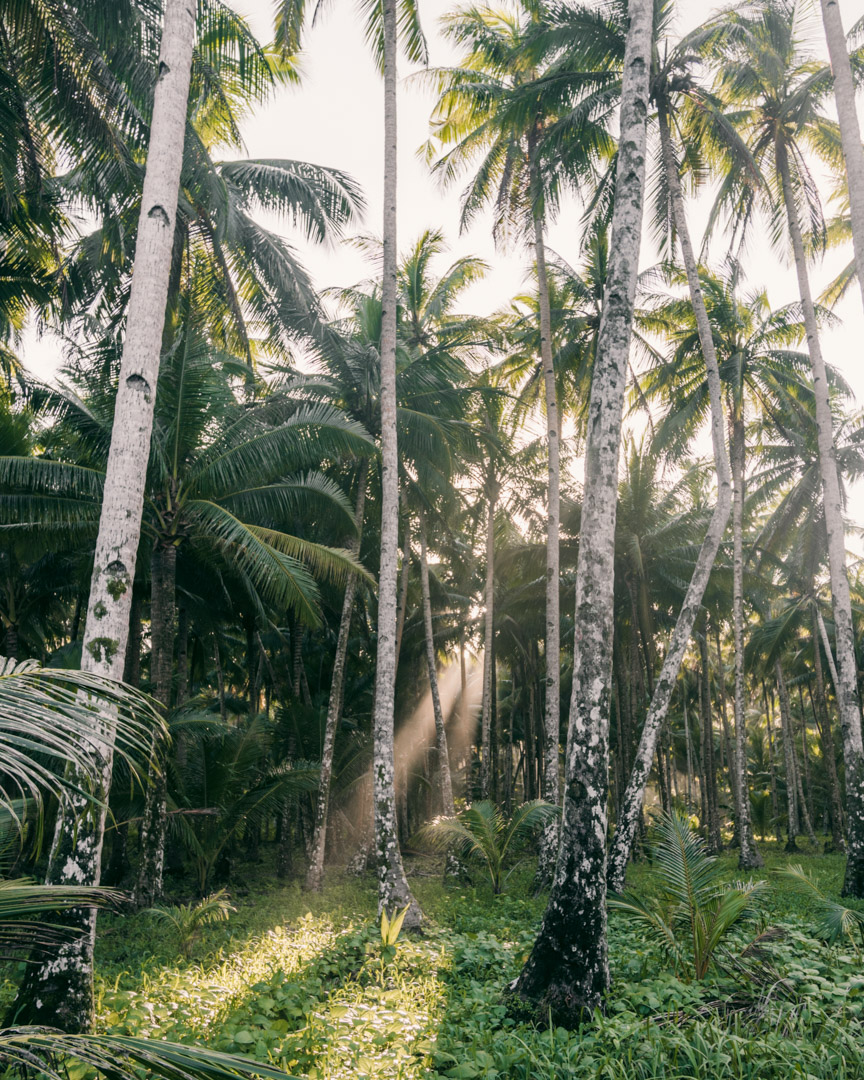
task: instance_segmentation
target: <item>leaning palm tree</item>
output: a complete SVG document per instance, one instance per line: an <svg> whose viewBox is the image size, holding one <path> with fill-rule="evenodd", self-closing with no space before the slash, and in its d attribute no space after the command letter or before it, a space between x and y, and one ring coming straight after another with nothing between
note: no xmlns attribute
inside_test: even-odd
<svg viewBox="0 0 864 1080"><path fill-rule="evenodd" d="M565 186L577 187L595 161L612 153L606 121L617 96L604 86L615 79L597 67L593 97L581 86L581 117L577 135L557 142L553 162L543 152L544 130L562 119L572 105L550 74L561 49L552 49L548 56L537 44L549 26L543 5L526 4L515 13L487 7L469 7L446 17L446 35L469 50L459 66L430 72L439 95L432 118L433 137L428 151L431 158L435 141L446 151L433 166L433 172L450 184L475 160L479 166L463 197L462 228L468 225L486 203L495 205L494 237L499 244L513 237L530 242L534 253L538 290L539 355L548 452L545 683L544 798L557 804L559 795L560 662L560 443L561 413L554 356L545 230ZM552 820L542 847L540 877L549 878L555 855L557 834Z"/></svg>
<svg viewBox="0 0 864 1080"><path fill-rule="evenodd" d="M608 763L608 712L610 697L615 526L619 449L640 248L644 191L653 3L649 0L632 0L624 59L619 150L612 221L609 272L595 362L585 460L585 481L576 590L576 650L567 751L561 842L547 910L530 956L514 988L517 994L572 1021L598 1006L609 984L605 900Z"/></svg>
<svg viewBox="0 0 864 1080"><path fill-rule="evenodd" d="M837 652L839 683L837 693L843 738L849 835L844 893L864 897L864 755L850 593L846 567L845 534L827 373L810 282L802 217L808 220L812 244L818 247L824 240L824 221L817 191L803 151L810 145L837 167L842 159L838 126L819 110L831 86L830 70L820 67L807 46L806 17L795 0L765 0L749 8L730 12L725 18L725 31L716 44L718 94L728 103L730 115L747 141L752 156L764 178L762 185L742 187L738 176L730 172L722 186L718 205L731 207L733 228L740 233L750 225L754 211L761 208L775 224L774 233L778 243L788 236L794 258L813 378L821 474Z"/></svg>

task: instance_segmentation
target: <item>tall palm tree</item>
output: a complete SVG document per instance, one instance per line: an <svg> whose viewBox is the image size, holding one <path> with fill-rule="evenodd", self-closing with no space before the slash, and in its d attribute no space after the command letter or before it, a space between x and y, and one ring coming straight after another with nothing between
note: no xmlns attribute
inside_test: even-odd
<svg viewBox="0 0 864 1080"><path fill-rule="evenodd" d="M495 235L498 242L515 235L532 243L538 286L538 349L542 382L548 456L545 681L544 799L555 804L559 798L560 664L560 407L553 350L549 279L544 233L549 218L555 214L562 190L568 185L575 187L597 158L612 152L606 122L615 95L602 92L591 108L585 108L577 136L558 143L552 166L543 156L544 129L559 120L568 107L557 84L546 80L559 49L544 57L542 47L534 47L547 28L545 9L535 4L526 4L516 13L485 7L460 10L446 18L446 35L469 49L460 66L432 72L439 96L432 119L434 139L449 150L433 165L433 171L450 183L478 158L479 167L463 197L462 224L465 228L485 203L495 203ZM540 878L550 877L556 849L558 819L549 819L541 851ZM596 82L609 82L608 76L598 70Z"/></svg>
<svg viewBox="0 0 864 1080"><path fill-rule="evenodd" d="M631 0L623 71L619 149L612 223L608 279L594 369L585 462L584 496L576 590L575 656L561 839L551 893L539 935L514 989L518 994L572 1020L598 1006L609 984L606 930L606 858L608 763L608 715L610 699L615 528L618 461L626 376L628 368L642 226L653 19L652 0Z"/></svg>
<svg viewBox="0 0 864 1080"><path fill-rule="evenodd" d="M744 572L743 527L747 460L746 427L747 411L765 415L782 409L790 388L800 387L806 377L806 357L792 350L802 331L796 308L771 311L765 291L755 290L739 298L741 267L733 260L729 260L721 274L699 271L700 294L709 322L721 386L721 411L725 405L733 469L733 634L735 645L735 690L733 696L736 761L731 777L741 868L760 865L760 856L753 843L746 778L744 696ZM654 298L644 324L668 337L674 349L669 360L655 365L643 381L643 391L650 398L658 395L669 404L658 433L661 440L674 444L693 437L709 405L702 367L703 348L691 301Z"/></svg>
<svg viewBox="0 0 864 1080"><path fill-rule="evenodd" d="M834 96L837 112L845 165L845 175L850 204L850 217L853 248L859 284L864 302L864 152L861 141L861 131L855 98L855 87L838 0L820 0L823 22L832 70Z"/></svg>
<svg viewBox="0 0 864 1080"><path fill-rule="evenodd" d="M729 461L724 435L720 374L712 332L700 284L697 262L688 225L681 174L686 166L698 177L702 152L719 144L739 160L746 158L738 145L732 147L715 102L698 85L693 74L695 47L705 32L701 27L670 48L661 49L660 40L669 23L674 6L667 2L655 8L655 45L652 68L652 91L659 139L660 205L655 213L680 244L689 295L704 361L710 409L710 423L718 492L715 509L704 538L690 584L668 645L665 660L651 701L618 822L610 859L610 886L618 892L623 887L626 864L634 840L648 776L661 726L665 717L683 657L695 625L704 593L725 531L733 501ZM674 145L673 130L680 135L681 150Z"/></svg>
<svg viewBox="0 0 864 1080"><path fill-rule="evenodd" d="M150 143L139 219L135 273L131 293L124 352L84 636L82 671L120 679L123 673L153 415L155 405L161 337L167 301L195 30L195 14L184 0L167 0L154 96ZM45 1021L69 1031L88 1030L93 1020L92 954L95 937L95 909L78 909L82 933L60 948L58 956L33 971L34 1000L41 1002ZM74 806L59 816L48 876L49 884L97 884L112 759L110 738L103 747L99 767L103 800Z"/></svg>
<svg viewBox="0 0 864 1080"><path fill-rule="evenodd" d="M842 497L834 440L828 380L808 271L802 215L809 221L816 245L825 234L818 194L806 162L805 149L810 146L836 164L840 162L838 126L819 111L831 85L830 72L816 63L807 45L805 20L795 0L766 0L750 9L732 12L726 17L726 32L718 43L718 93L725 99L766 182L742 189L736 176L730 174L721 192L721 202L733 206L733 226L740 230L748 225L754 209L762 207L775 224L775 236L780 239L781 222L791 243L813 376L820 463L839 674L838 695L846 776L846 798L849 827L847 868L843 886L845 895L864 897L864 753L849 585L846 568Z"/></svg>

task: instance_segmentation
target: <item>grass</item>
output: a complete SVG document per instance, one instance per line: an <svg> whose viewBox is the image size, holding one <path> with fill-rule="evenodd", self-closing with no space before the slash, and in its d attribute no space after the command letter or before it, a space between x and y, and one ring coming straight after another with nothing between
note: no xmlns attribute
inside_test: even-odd
<svg viewBox="0 0 864 1080"><path fill-rule="evenodd" d="M762 968L782 975L782 984L756 983L730 971L714 971L704 985L679 982L624 918L611 918L610 956L614 982L604 1015L582 1031L542 1030L516 1023L502 1004L501 989L517 974L536 932L545 902L530 895L531 867L515 873L508 894L496 897L478 873L476 887L445 884L438 877L414 876L411 884L428 917L429 930L422 938L400 938L394 958L383 954L376 924L374 882L331 874L321 895L304 894L297 884L277 886L261 873L245 898L231 897L238 909L228 922L206 927L190 961L179 959L173 936L146 917L102 919L97 951L99 1025L102 1030L125 1034L165 1035L278 1063L294 1076L372 1078L454 1077L458 1080L594 1080L647 1080L655 1078L860 1078L864 1073L864 978L857 958L842 947L827 947L813 936L814 917L807 898L779 880L767 894L762 924L784 926L786 937L772 946ZM836 856L784 856L765 846L767 869L793 861L804 862L828 891L839 890L843 860ZM631 869L630 888L650 890L652 868L642 863ZM733 857L723 856L728 879L739 877Z"/></svg>

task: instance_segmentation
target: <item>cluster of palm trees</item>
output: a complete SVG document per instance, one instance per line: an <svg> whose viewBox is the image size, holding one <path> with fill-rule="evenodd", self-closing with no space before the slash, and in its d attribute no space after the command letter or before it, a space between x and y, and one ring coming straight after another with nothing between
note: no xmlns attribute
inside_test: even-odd
<svg viewBox="0 0 864 1080"><path fill-rule="evenodd" d="M864 469L864 431L842 379L823 359L819 335L857 263L815 301L808 268L831 239L852 236L856 258L864 252L864 162L853 97L861 56L849 54L834 0L822 0L832 68L814 56L806 11L791 0L755 0L676 38L672 0L459 7L444 22L462 62L422 73L437 93L426 157L443 184L463 183L462 226L492 206L496 242L523 251L534 273L526 293L487 317L464 315L465 292L488 268L473 257L447 263L444 236L430 229L400 255L396 232L397 48L425 63L426 46L413 3L370 6L367 31L384 75L385 191L382 241L363 236L371 280L319 295L286 239L257 220L263 210L317 242L356 230L365 207L356 183L338 170L285 159L219 161L218 153L239 150L243 113L297 75L303 5L280 7L273 47L262 47L225 2L122 0L108 20L99 5L22 3L0 12L0 260L0 525L0 652L147 687L174 735L147 746L149 782L130 796L129 769L114 760L110 716L92 707L99 740L71 761L46 875L50 884L98 884L104 866L148 907L162 895L167 871L193 870L200 891L231 875L231 858L273 839L283 874L303 844L307 888L321 888L326 854L350 844L377 868L380 908L423 922L403 869L402 848L425 821L477 796L511 810L539 797L564 807L545 821L537 877L551 892L543 927L514 991L569 1020L596 1005L608 985L606 887L618 889L644 827L646 797L695 813L711 849L734 841L743 868L760 863L753 830L815 841L820 829L848 853L845 891L864 896L864 764L859 697L860 583L846 568L843 485ZM92 1016L93 909L64 912L73 934L52 962L31 965L18 1000L33 1021L83 1030ZM778 310L745 276L745 243L758 231L795 260L800 297ZM16 359L16 337L33 313L65 337L64 367L52 386L33 380ZM568 261L547 248L546 232L566 198L584 210ZM828 222L814 176L817 164L837 179L840 214ZM713 201L701 255L688 222L692 195ZM645 205L662 262L639 275ZM713 458L702 460L699 439L709 430ZM715 259L724 227L732 244Z"/></svg>

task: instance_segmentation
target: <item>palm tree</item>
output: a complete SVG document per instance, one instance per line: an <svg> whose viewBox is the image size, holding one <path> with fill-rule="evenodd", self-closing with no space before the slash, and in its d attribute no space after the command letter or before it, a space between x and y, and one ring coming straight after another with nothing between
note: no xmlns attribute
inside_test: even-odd
<svg viewBox="0 0 864 1080"><path fill-rule="evenodd" d="M673 142L673 125L681 135L685 162L692 169L702 149L698 142L721 142L728 153L730 138L717 139L718 132L726 133L718 121L716 103L697 86L689 69L693 65L694 45L705 32L699 28L670 49L660 51L659 35L668 25L672 4L661 4L655 14L657 41L653 55L652 84L660 146L660 167L664 183L656 186L669 202L661 205L659 216L680 243L689 294L705 368L710 410L711 433L718 489L715 509L704 538L690 584L668 645L665 660L651 701L618 822L610 860L610 886L617 891L621 890L660 730L666 714L677 677L721 543L732 506L730 467L724 436L720 373L709 319L701 289L696 258L689 232L681 178L682 164Z"/></svg>
<svg viewBox="0 0 864 1080"><path fill-rule="evenodd" d="M572 1020L597 1007L609 983L606 932L606 849L608 765L608 714L610 695L615 526L618 457L640 247L646 159L646 132L652 40L652 0L634 0L629 6L630 19L623 68L619 149L607 284L594 369L586 451L584 494L576 591L575 657L560 847L551 893L541 929L514 991L521 996Z"/></svg>
<svg viewBox="0 0 864 1080"><path fill-rule="evenodd" d="M195 29L195 14L183 0L167 0L154 98L149 151L140 211L134 276L102 508L84 636L82 670L107 677L122 678L138 546L163 324L167 300ZM95 934L95 909L79 909L81 934L63 945L55 961L40 966L33 976L34 1000L42 1003L44 1017L53 1024L59 1020L68 1031L88 1030L93 1018L92 953ZM109 738L102 747L97 774L101 776L102 799L96 804L85 802L69 807L59 816L47 881L52 884L98 884L100 857L112 763L112 746Z"/></svg>
<svg viewBox="0 0 864 1080"><path fill-rule="evenodd" d="M443 147L452 147L432 168L449 184L476 158L480 158L479 168L463 197L462 224L465 228L485 203L495 203L495 240L504 241L512 231L533 245L538 288L539 354L548 451L545 675L545 727L544 798L555 804L559 798L560 682L560 407L553 350L552 315L544 233L548 217L554 215L563 187L575 186L597 157L612 152L605 121L611 100L607 93L586 112L577 137L556 146L553 165L543 159L544 129L558 121L568 105L561 102L559 86L547 80L556 54L540 58L532 44L547 29L546 12L535 4L527 4L516 15L485 7L462 10L447 17L446 34L470 49L459 67L431 72L440 95L432 118L433 134ZM550 819L541 852L540 878L549 878L557 845L557 821ZM489 794L488 776L484 769L484 796ZM598 71L597 82L609 80Z"/></svg>
<svg viewBox="0 0 864 1080"><path fill-rule="evenodd" d="M818 109L831 87L830 73L815 64L802 39L801 15L793 0L765 0L753 9L728 14L726 35L718 45L718 90L728 104L766 181L757 188L742 190L736 177L730 175L720 197L733 205L735 227L746 227L754 209L761 205L774 220L783 219L793 252L812 371L835 630L839 680L837 692L843 738L849 835L844 895L864 897L864 754L850 595L845 558L845 534L827 371L821 346L817 316L811 290L801 216L807 215L817 246L824 235L824 223L815 187L803 151L807 145L838 162L838 129Z"/></svg>
<svg viewBox="0 0 864 1080"><path fill-rule="evenodd" d="M849 197L852 240L858 279L864 302L864 154L861 143L861 134L855 97L855 89L838 0L820 0L823 22L832 70L834 95L845 162L845 176Z"/></svg>
<svg viewBox="0 0 864 1080"><path fill-rule="evenodd" d="M729 260L721 273L699 272L701 301L709 317L728 425L732 461L733 497L733 623L735 670L733 705L735 725L736 764L732 774L740 865L743 870L761 864L750 829L745 761L743 599L743 526L747 459L746 414L752 408L766 416L783 408L789 392L805 380L806 357L791 349L802 335L796 307L771 311L765 291L755 290L739 298L741 267L733 260ZM653 312L645 317L645 325L669 337L675 349L670 360L656 365L642 385L647 397L659 395L670 403L660 429L660 439L675 444L692 437L708 406L702 374L703 347L690 304L680 299L664 300L653 298Z"/></svg>

